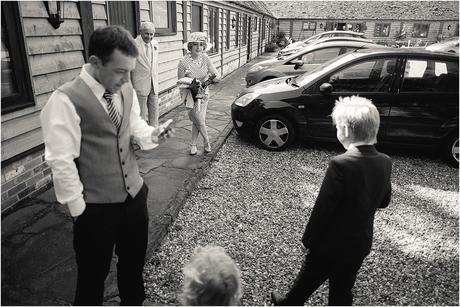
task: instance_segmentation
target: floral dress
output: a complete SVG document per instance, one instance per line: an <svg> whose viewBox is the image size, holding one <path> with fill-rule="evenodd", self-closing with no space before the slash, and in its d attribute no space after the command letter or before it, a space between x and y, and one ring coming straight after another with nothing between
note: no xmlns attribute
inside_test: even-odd
<svg viewBox="0 0 460 307"><path fill-rule="evenodd" d="M203 53L199 55L197 60L193 59L190 54L185 55L180 61L178 65L178 70L180 75L183 75L191 78L195 78L203 83L207 79L210 72L214 67L208 56ZM208 89L206 88L202 103L208 102Z"/></svg>

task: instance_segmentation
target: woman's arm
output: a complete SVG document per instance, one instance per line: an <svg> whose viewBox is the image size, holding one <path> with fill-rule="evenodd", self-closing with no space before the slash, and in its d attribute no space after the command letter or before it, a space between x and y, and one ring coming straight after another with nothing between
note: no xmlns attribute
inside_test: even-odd
<svg viewBox="0 0 460 307"><path fill-rule="evenodd" d="M181 79L186 76L186 67L185 67L183 59L182 58L179 62L178 67L178 79Z"/></svg>
<svg viewBox="0 0 460 307"><path fill-rule="evenodd" d="M207 62L208 72L209 74L214 75L216 76L215 80L220 79L220 76L217 70L214 65L210 59L207 54L203 54L204 57Z"/></svg>

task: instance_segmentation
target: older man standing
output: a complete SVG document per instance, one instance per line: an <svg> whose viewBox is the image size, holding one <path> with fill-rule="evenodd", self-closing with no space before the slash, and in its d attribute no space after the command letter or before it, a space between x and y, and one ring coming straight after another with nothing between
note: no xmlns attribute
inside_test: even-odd
<svg viewBox="0 0 460 307"><path fill-rule="evenodd" d="M139 55L137 58L135 69L132 71L131 76L132 84L136 91L140 105L141 117L145 120L152 126L157 127L158 125L159 112L158 95L158 49L159 45L157 41L153 39L155 32L155 27L153 23L149 22L142 22L140 26L140 34L135 40L139 51Z"/></svg>

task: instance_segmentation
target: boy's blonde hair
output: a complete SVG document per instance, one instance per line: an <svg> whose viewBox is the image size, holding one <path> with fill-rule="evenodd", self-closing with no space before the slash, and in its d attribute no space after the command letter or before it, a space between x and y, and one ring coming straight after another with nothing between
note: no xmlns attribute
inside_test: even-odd
<svg viewBox="0 0 460 307"><path fill-rule="evenodd" d="M365 142L374 144L377 143L377 137L380 121L380 116L378 111L372 101L366 98L357 96L351 96L349 97L339 97L331 114L334 124L346 125L349 130L352 142Z"/></svg>
<svg viewBox="0 0 460 307"><path fill-rule="evenodd" d="M231 258L227 255L222 247L214 246L196 247L194 253L189 263L186 264L183 269L184 277L183 289L180 298L183 305L196 306L214 306L237 305L242 295L240 272Z"/></svg>

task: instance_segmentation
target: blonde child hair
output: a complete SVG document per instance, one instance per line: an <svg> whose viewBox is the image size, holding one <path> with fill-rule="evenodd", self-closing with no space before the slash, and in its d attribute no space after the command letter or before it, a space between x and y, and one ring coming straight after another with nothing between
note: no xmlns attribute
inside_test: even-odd
<svg viewBox="0 0 460 307"><path fill-rule="evenodd" d="M380 116L378 111L372 101L366 98L357 96L350 96L348 97L339 97L331 114L334 124L346 125L349 130L352 142L365 142L371 144L377 143L377 135L380 123Z"/></svg>

